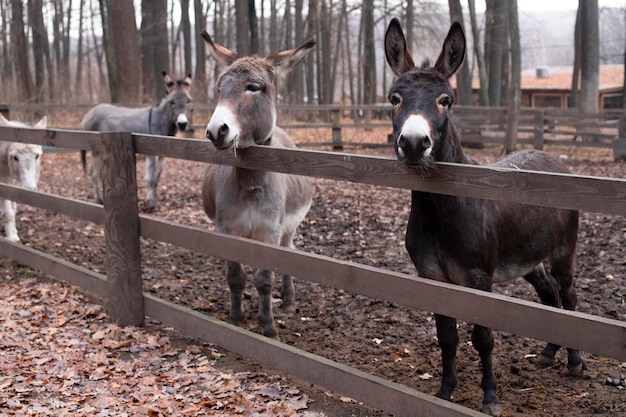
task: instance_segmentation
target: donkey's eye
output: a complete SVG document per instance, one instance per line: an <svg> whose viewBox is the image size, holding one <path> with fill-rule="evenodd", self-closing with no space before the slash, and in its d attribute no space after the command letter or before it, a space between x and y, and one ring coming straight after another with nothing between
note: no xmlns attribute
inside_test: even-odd
<svg viewBox="0 0 626 417"><path fill-rule="evenodd" d="M389 96L389 100L392 105L392 106L396 107L402 103L402 98L398 93L394 93Z"/></svg>
<svg viewBox="0 0 626 417"><path fill-rule="evenodd" d="M250 83L246 85L245 90L248 92L257 92L261 90L262 88L262 86L258 83Z"/></svg>
<svg viewBox="0 0 626 417"><path fill-rule="evenodd" d="M443 107L450 107L451 103L452 105L452 101L451 97L450 97L446 95L446 96L441 97L439 101L439 105Z"/></svg>

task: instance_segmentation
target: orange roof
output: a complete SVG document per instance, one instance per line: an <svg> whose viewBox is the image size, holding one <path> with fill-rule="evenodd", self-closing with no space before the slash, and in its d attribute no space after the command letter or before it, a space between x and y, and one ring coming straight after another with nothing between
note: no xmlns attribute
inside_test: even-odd
<svg viewBox="0 0 626 417"><path fill-rule="evenodd" d="M529 69L522 71L522 89L529 90L533 90L537 89L542 90L567 90L571 89L572 76L573 66L565 67L545 67L549 75L544 78L537 77L537 68ZM599 89L603 90L622 87L624 79L624 65L601 65L599 77ZM479 87L479 80L475 78L472 82L472 87L478 89Z"/></svg>

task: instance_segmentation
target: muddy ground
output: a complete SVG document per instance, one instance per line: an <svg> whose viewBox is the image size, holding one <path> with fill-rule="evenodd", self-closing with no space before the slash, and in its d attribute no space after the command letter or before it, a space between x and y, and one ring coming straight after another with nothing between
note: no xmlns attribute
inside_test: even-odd
<svg viewBox="0 0 626 417"><path fill-rule="evenodd" d="M434 321L431 313L407 308L309 282L296 281L298 309L295 316L280 319L281 341L430 394L437 390L440 376L439 350L436 342ZM404 235L409 207L409 192L400 190L315 179L315 197L310 213L300 228L295 244L298 249L406 273L415 273L404 248ZM506 416L561 416L618 415L626 412L626 388L606 383L626 373L626 363L584 352L587 370L583 378L567 377L565 354L561 351L555 367L541 370L535 367L534 359L543 346L543 342L496 331L495 361L499 396ZM579 311L626 321L626 221L623 217L581 212L576 278ZM227 320L228 292L224 277L223 261L162 243L144 239L142 243L144 289L165 299L186 305L220 319ZM30 246L104 273L104 241L101 227L42 210L20 206L18 228L23 241ZM213 228L201 209L200 187L204 164L168 159L160 186L160 206L153 215L186 224ZM93 194L91 183L81 170L78 153L45 154L39 190L92 202ZM480 368L477 356L470 343L470 325L460 322L459 385L454 394L454 402L480 411L482 395L479 386ZM613 162L609 151L560 148L550 150L567 156L567 163L575 173L620 178L626 178L625 162ZM325 405L322 398L317 406L330 408L330 416L385 415L376 411L337 401ZM493 288L495 292L538 301L529 284L520 279ZM246 295L245 328L259 332L255 315L256 293L250 282ZM498 149L468 150L483 162L494 160ZM389 155L389 151L349 149L353 152ZM137 177L143 178L143 162L140 158ZM243 360L238 366L256 366Z"/></svg>

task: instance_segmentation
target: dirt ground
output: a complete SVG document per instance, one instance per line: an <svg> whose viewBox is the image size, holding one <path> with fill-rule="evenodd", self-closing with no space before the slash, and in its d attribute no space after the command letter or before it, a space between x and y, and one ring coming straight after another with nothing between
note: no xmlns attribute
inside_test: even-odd
<svg viewBox="0 0 626 417"><path fill-rule="evenodd" d="M439 386L440 360L432 314L299 280L296 285L298 308L296 316L280 318L280 337L283 342L432 395ZM373 186L314 179L315 191L313 206L301 227L295 243L298 249L406 273L415 273L404 248L404 236L409 207L409 192ZM553 368L537 369L533 363L545 342L496 331L495 364L503 416L561 416L618 415L626 413L625 363L583 352L588 370L582 378L567 377L566 355L561 351ZM623 217L592 213L581 213L576 278L579 311L626 321L626 222ZM223 320L227 320L228 292L224 277L223 261L163 243L142 239L144 285L146 290L165 299L182 304ZM18 206L20 236L27 245L104 273L104 241L101 227L42 210ZM159 186L160 207L153 215L186 224L214 228L202 210L200 190L204 164L168 159ZM40 190L78 199L93 201L91 181L81 171L78 152L44 155ZM458 357L459 384L452 401L476 410L481 409L480 364L470 342L471 325L459 322L461 340ZM608 150L547 149L565 156L572 171L579 174L626 178L626 163L613 161ZM324 390L308 395L316 401L312 405L333 416L381 416L385 414L348 401L341 401L323 394ZM495 292L525 299L539 301L530 286L521 278L493 288ZM256 292L250 283L247 289L245 327L258 332L255 309ZM467 151L484 163L495 159L498 148ZM234 355L226 355L233 360L224 362L225 366L261 369L256 365ZM391 156L390 150L348 149L353 152ZM143 178L143 163L140 159L137 177Z"/></svg>

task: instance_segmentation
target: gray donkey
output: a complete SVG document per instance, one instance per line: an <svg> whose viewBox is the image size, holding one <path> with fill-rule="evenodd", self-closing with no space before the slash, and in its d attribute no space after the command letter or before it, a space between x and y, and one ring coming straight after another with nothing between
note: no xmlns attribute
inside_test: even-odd
<svg viewBox="0 0 626 417"><path fill-rule="evenodd" d="M81 123L81 129L91 131L108 132L119 131L166 136L174 136L177 132L186 130L189 124L191 95L190 90L192 82L190 73L183 80L173 81L167 73L163 70L162 75L167 88L167 94L159 104L143 108L130 108L106 104L100 104L92 108L84 117ZM145 178L147 187L145 205L145 211L152 211L156 209L157 203L157 187L163 166L164 160L156 156L146 156L146 167ZM103 165L102 155L97 151L92 152L91 178L95 188L96 203L102 204L101 183L101 173ZM86 172L86 152L81 150L81 160Z"/></svg>
<svg viewBox="0 0 626 417"><path fill-rule="evenodd" d="M256 56L241 56L214 42L207 32L203 31L202 36L209 48L210 53L223 71L217 83L218 103L206 129L206 135L217 149L243 155L250 146L257 145L281 148L296 148L294 144L285 131L276 126L276 89L274 84L276 77L287 73L303 60L316 42L312 39L296 49L285 51L263 58ZM202 187L203 205L206 213L215 223L219 231L291 248L296 230L310 208L312 197L312 186L307 178L274 172L211 164L207 168ZM265 336L279 338L274 321L271 302L273 271L258 269L254 274L254 283L259 296L258 317ZM227 277L231 302L229 318L233 324L240 325L243 319L242 298L247 274L240 263L227 260ZM289 314L295 312L294 290L292 277L284 274L281 289L283 311Z"/></svg>

